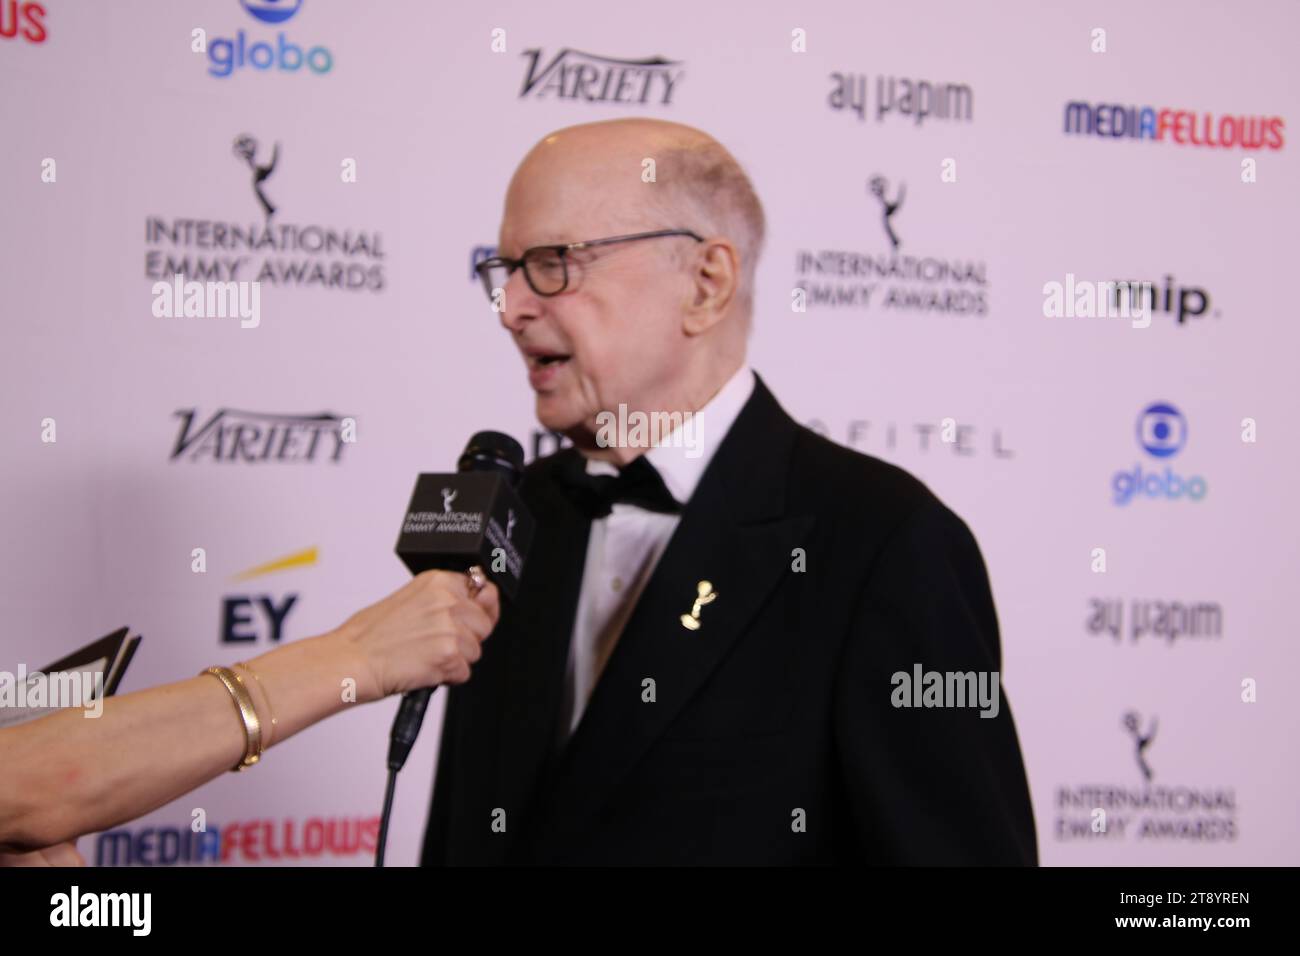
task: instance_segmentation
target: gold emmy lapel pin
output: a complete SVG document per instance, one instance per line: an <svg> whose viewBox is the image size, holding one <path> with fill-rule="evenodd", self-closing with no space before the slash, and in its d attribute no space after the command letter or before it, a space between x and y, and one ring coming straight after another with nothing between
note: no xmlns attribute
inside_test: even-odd
<svg viewBox="0 0 1300 956"><path fill-rule="evenodd" d="M695 631L701 628L700 612L703 606L717 600L718 594L713 589L711 582L704 580L697 583L697 596L689 613L680 615L680 620L683 626L689 630Z"/></svg>

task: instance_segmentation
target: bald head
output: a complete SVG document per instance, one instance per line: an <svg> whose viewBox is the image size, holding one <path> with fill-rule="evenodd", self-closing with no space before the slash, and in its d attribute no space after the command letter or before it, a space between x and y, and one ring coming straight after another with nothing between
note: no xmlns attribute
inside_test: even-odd
<svg viewBox="0 0 1300 956"><path fill-rule="evenodd" d="M613 227L629 233L667 228L687 228L703 236L724 238L733 243L739 256L740 279L735 310L746 324L752 315L756 265L762 251L766 228L763 207L745 171L731 153L709 134L685 124L650 118L623 118L566 127L547 135L529 151L515 173L511 186L539 177L552 180L567 176L580 185L585 195L578 205L586 213L602 215ZM670 242L663 249L681 263L692 250L688 244ZM645 181L650 177L648 160L653 160L654 181Z"/></svg>
<svg viewBox="0 0 1300 956"><path fill-rule="evenodd" d="M647 412L699 410L743 363L753 308L755 267L764 241L764 213L750 181L733 156L706 132L681 124L655 119L621 119L566 127L546 136L527 153L509 184L499 239L499 255L517 260L527 249L666 230L687 230L700 238L679 234L571 249L545 266L538 262L513 274L505 284L500 318L525 358L541 422L601 457L626 457L591 448L598 414L626 406ZM557 294L543 294L561 282L567 283ZM550 272L540 283L534 270Z"/></svg>

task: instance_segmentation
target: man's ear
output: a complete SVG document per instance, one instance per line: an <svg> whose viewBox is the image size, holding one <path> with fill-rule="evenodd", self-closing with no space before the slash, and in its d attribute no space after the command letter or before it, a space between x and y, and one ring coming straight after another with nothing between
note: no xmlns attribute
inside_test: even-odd
<svg viewBox="0 0 1300 956"><path fill-rule="evenodd" d="M716 238L698 246L692 259L690 292L691 298L684 311L683 330L689 335L697 335L706 331L722 319L737 292L740 275L739 255L734 245L726 239Z"/></svg>

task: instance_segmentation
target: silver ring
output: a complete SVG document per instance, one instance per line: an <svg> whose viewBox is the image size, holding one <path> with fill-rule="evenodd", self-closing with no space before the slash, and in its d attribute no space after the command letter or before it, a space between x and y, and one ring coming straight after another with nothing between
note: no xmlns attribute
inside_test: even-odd
<svg viewBox="0 0 1300 956"><path fill-rule="evenodd" d="M487 583L487 579L481 566L475 565L467 569L466 574L468 578L472 596L476 596L483 590Z"/></svg>

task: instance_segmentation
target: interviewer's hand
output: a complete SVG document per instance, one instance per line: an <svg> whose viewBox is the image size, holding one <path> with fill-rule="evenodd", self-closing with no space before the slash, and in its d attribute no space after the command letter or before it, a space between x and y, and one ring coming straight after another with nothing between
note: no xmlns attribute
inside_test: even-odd
<svg viewBox="0 0 1300 956"><path fill-rule="evenodd" d="M459 684L469 680L472 665L481 658L481 642L487 638L499 619L499 594L490 580L478 595L472 598L466 574L432 569L419 574L399 590L352 616L333 634L360 653L363 673L358 674L358 702L366 702L393 694L443 684Z"/></svg>
<svg viewBox="0 0 1300 956"><path fill-rule="evenodd" d="M83 834L107 830L160 807L230 769L243 757L248 740L225 687L209 675L189 679L106 699L102 719L86 721L70 707L21 725L0 729L0 865L80 865L82 861L69 841ZM261 719L272 726L268 735L275 746L313 724L358 704L418 688L465 682L499 616L498 591L490 582L473 598L465 574L430 570L325 634L286 644L234 667L247 669L247 679L241 678Z"/></svg>
<svg viewBox="0 0 1300 956"><path fill-rule="evenodd" d="M85 866L85 860L78 851L74 842L69 841L31 852L21 853L0 853L0 867L34 866L43 867L78 867Z"/></svg>

